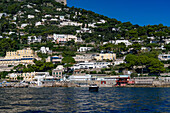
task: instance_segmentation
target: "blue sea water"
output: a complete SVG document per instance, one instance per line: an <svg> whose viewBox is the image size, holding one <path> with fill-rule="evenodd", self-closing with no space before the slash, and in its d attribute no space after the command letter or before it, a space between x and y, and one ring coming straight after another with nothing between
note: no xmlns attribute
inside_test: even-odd
<svg viewBox="0 0 170 113"><path fill-rule="evenodd" d="M89 92L87 88L22 88L18 89L12 88L8 88L4 89L0 89L0 113L4 113L4 112L8 113L12 112L13 113L19 112L20 113L32 113L36 112L41 113L46 113L66 112L64 113L73 112L92 112L101 113L105 112L116 113L154 113L166 113L170 112L170 88L99 88L99 92Z"/></svg>

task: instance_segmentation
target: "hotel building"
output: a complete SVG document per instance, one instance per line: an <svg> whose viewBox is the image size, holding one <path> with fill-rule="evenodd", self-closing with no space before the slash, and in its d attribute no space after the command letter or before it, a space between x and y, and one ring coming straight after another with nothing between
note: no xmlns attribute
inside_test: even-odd
<svg viewBox="0 0 170 113"><path fill-rule="evenodd" d="M21 50L17 50L16 52L6 52L6 56L2 59L0 59L0 66L16 65L21 64L34 64L33 60L36 58L37 58L37 56L35 52L29 48Z"/></svg>

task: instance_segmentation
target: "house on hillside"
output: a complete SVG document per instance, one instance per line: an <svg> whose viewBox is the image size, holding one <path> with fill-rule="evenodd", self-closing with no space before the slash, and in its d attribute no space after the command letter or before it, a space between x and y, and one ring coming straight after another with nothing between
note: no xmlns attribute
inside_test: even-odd
<svg viewBox="0 0 170 113"><path fill-rule="evenodd" d="M0 13L0 18L1 20L2 16L7 16L7 13Z"/></svg>
<svg viewBox="0 0 170 113"><path fill-rule="evenodd" d="M54 68L52 71L52 76L58 79L62 79L63 77L64 67L62 65L58 65L55 70Z"/></svg>
<svg viewBox="0 0 170 113"><path fill-rule="evenodd" d="M25 24L21 24L21 29L23 29L30 24L26 23L23 23Z"/></svg>
<svg viewBox="0 0 170 113"><path fill-rule="evenodd" d="M84 52L89 51L93 49L93 47L81 47L76 51L79 52Z"/></svg>
<svg viewBox="0 0 170 113"><path fill-rule="evenodd" d="M47 54L52 54L52 50L49 49L49 47L41 47L39 51L36 52L41 52L41 53L45 54L49 53Z"/></svg>
<svg viewBox="0 0 170 113"><path fill-rule="evenodd" d="M165 61L170 60L170 54L159 54L158 59L162 61Z"/></svg>
<svg viewBox="0 0 170 113"><path fill-rule="evenodd" d="M132 45L132 43L127 40L116 40L115 43L117 46L119 43L123 43L127 46Z"/></svg>
<svg viewBox="0 0 170 113"><path fill-rule="evenodd" d="M116 60L116 54L114 53L102 53L98 54L98 55L94 57L97 61L109 60L113 60L111 61Z"/></svg>
<svg viewBox="0 0 170 113"><path fill-rule="evenodd" d="M29 20L30 19L36 17L33 15L28 15Z"/></svg>
<svg viewBox="0 0 170 113"><path fill-rule="evenodd" d="M42 36L28 36L28 44L32 43L36 43L36 42L40 43L42 39Z"/></svg>
<svg viewBox="0 0 170 113"><path fill-rule="evenodd" d="M62 56L49 56L46 60L46 62L52 62L54 64L61 63L63 58Z"/></svg>
<svg viewBox="0 0 170 113"><path fill-rule="evenodd" d="M54 40L53 41L59 44L62 44L67 42L68 41L74 40L76 43L78 38L74 35L64 34L53 34L53 38Z"/></svg>
<svg viewBox="0 0 170 113"><path fill-rule="evenodd" d="M86 54L84 55L77 55L74 57L72 58L74 58L76 62L88 62L92 61L93 57L92 54L88 54L90 55Z"/></svg>
<svg viewBox="0 0 170 113"><path fill-rule="evenodd" d="M113 65L109 62L84 62L82 63L78 63L72 66L71 69L75 70L80 69L91 69L104 68L108 68L110 64L111 65Z"/></svg>

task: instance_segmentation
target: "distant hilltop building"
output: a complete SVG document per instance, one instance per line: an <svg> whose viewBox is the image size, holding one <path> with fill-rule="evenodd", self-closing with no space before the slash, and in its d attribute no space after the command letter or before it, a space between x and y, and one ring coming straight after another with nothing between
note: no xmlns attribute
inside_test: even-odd
<svg viewBox="0 0 170 113"><path fill-rule="evenodd" d="M67 5L67 0L54 0L57 2L61 3L65 5ZM18 1L21 2L26 0L13 0L16 1Z"/></svg>
<svg viewBox="0 0 170 113"><path fill-rule="evenodd" d="M67 5L67 0L55 0L56 2L63 3L65 5Z"/></svg>

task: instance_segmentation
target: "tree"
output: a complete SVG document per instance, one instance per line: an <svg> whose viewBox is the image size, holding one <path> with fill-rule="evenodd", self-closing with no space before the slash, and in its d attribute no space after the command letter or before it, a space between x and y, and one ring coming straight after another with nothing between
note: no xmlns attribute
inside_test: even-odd
<svg viewBox="0 0 170 113"><path fill-rule="evenodd" d="M8 76L8 72L4 71L0 73L0 78L4 78L2 79L6 78L7 74Z"/></svg>
<svg viewBox="0 0 170 113"><path fill-rule="evenodd" d="M134 53L138 53L141 49L142 46L140 45L142 44L136 43L133 44L129 47L134 48L132 49L136 52Z"/></svg>
<svg viewBox="0 0 170 113"><path fill-rule="evenodd" d="M160 75L160 73L165 71L164 64L157 59L151 58L149 60L149 64L147 64L147 66L149 70L149 71L151 74Z"/></svg>
<svg viewBox="0 0 170 113"><path fill-rule="evenodd" d="M63 62L64 64L67 63L67 64L71 64L75 63L75 62L74 58L73 58L69 56L66 57L65 56L62 60L62 64Z"/></svg>
<svg viewBox="0 0 170 113"><path fill-rule="evenodd" d="M155 36L159 37L159 41L162 41L162 38L168 35L163 31L159 31L155 33Z"/></svg>
<svg viewBox="0 0 170 113"><path fill-rule="evenodd" d="M135 55L129 54L128 54L125 59L126 64L125 67L133 69L133 66L137 65L136 64L137 57Z"/></svg>
<svg viewBox="0 0 170 113"><path fill-rule="evenodd" d="M62 55L63 56L65 57L70 56L75 56L75 53L72 51L64 51Z"/></svg>
<svg viewBox="0 0 170 113"><path fill-rule="evenodd" d="M142 66L142 73L143 75L143 70L144 66L148 63L149 58L147 56L143 55L139 56L138 57L136 60L137 60L136 63L138 66Z"/></svg>

